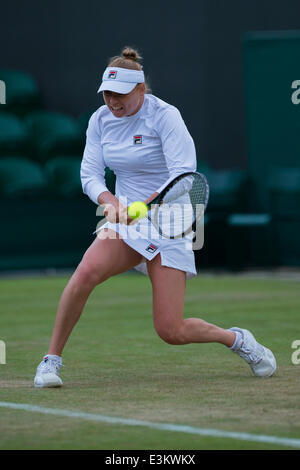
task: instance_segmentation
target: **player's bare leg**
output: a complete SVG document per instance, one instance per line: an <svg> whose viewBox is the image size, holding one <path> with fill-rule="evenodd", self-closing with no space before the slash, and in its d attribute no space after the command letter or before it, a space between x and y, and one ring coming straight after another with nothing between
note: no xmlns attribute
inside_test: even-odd
<svg viewBox="0 0 300 470"><path fill-rule="evenodd" d="M228 330L224 329L198 318L183 318L184 299L185 291L186 276L185 272L162 266L159 254L153 260L147 263L149 273L153 288L153 317L155 329L160 337L169 344L179 345L191 343L207 343L214 342L223 344L230 348L247 362L256 376L267 377L273 375L276 370L276 361L272 351L257 342L252 334L247 330L235 327Z"/></svg>
<svg viewBox="0 0 300 470"><path fill-rule="evenodd" d="M229 347L233 345L236 336L234 332L224 329L198 318L183 318L184 301L186 282L186 273L179 270L167 267L161 265L160 255L157 255L153 260L147 263L149 275L152 283L153 291L153 316L154 326L159 336L165 341L171 344L206 343L211 342L216 342L221 343Z"/></svg>
<svg viewBox="0 0 300 470"><path fill-rule="evenodd" d="M86 252L81 262L72 276L63 292L59 303L54 327L48 353L38 367L34 382L36 387L58 387L63 384L59 376L59 371L62 363L61 356L64 347L70 335L82 312L88 298L95 286L103 282L110 277L128 270L140 263L143 257L123 242L119 235L111 230L102 230Z"/></svg>
<svg viewBox="0 0 300 470"><path fill-rule="evenodd" d="M141 262L142 256L137 252L128 246L116 233L109 229L101 231L84 255L82 260L78 266L64 290L59 303L53 333L48 352L50 354L61 355L66 342L74 326L78 320L89 296L93 289L99 284L111 277L126 271L132 268Z"/></svg>

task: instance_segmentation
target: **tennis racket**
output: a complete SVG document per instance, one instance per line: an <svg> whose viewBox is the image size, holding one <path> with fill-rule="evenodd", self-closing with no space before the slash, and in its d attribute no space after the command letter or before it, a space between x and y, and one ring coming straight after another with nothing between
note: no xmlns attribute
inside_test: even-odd
<svg viewBox="0 0 300 470"><path fill-rule="evenodd" d="M203 174L196 172L187 172L178 176L168 183L156 197L147 204L149 210L147 216L162 237L173 239L182 238L195 230L197 223L204 214L209 198L209 187L206 178Z"/></svg>

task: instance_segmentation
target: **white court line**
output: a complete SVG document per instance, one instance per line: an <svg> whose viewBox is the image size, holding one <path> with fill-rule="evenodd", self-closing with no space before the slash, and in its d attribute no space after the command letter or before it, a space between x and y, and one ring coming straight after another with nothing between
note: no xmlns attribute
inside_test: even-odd
<svg viewBox="0 0 300 470"><path fill-rule="evenodd" d="M90 413L60 409L50 408L27 404L21 404L6 402L0 402L0 407L39 413L51 415L82 419L92 421L131 426L139 426L157 430L179 432L203 436L218 437L255 442L260 443L265 443L300 448L300 439L292 438L285 438L267 435L245 433L243 432L235 432L223 431L215 429L205 428L199 428L191 426L166 423L158 423L140 420L122 418Z"/></svg>

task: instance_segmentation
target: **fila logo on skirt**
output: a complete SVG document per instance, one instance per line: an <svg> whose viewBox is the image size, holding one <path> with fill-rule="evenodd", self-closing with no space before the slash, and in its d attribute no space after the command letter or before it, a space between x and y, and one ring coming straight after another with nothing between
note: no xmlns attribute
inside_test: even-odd
<svg viewBox="0 0 300 470"><path fill-rule="evenodd" d="M158 247L151 243L152 244L150 244L146 247L146 251L150 253L154 253L158 248Z"/></svg>

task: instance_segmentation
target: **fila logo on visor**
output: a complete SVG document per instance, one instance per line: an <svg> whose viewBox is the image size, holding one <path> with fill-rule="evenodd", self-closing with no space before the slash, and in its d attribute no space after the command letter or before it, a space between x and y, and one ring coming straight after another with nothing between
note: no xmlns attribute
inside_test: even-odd
<svg viewBox="0 0 300 470"><path fill-rule="evenodd" d="M142 144L142 135L136 135L133 137L134 143L135 144Z"/></svg>
<svg viewBox="0 0 300 470"><path fill-rule="evenodd" d="M117 71L110 71L108 75L108 79L115 79L117 75Z"/></svg>

